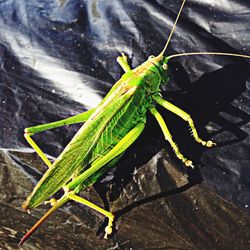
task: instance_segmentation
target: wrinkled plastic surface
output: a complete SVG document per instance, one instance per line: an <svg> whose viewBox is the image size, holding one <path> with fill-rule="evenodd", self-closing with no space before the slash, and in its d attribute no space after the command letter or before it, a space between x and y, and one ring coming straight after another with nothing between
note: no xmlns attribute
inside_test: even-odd
<svg viewBox="0 0 250 250"><path fill-rule="evenodd" d="M153 118L149 117L147 127L138 141L128 151L116 169L107 174L95 187L102 199L101 200L92 187L81 195L102 206L104 205L117 213L116 231L110 241L103 240L103 217L85 207L70 202L51 217L28 242L23 245L23 249L137 249L141 248L158 249L176 248L181 249L247 249L249 245L250 170L249 166L250 70L249 61L230 57L202 56L176 58L170 62L171 80L168 85L163 87L163 96L191 114L201 135L206 138L213 138L217 143L218 147L207 150L198 145L190 138L186 123L163 109L159 108L181 150L198 168L194 171L185 171L182 164L176 159ZM6 1L0 1L0 90L1 204L1 227L0 242L3 249L16 248L21 237L46 210L49 206L39 208L30 215L20 210L21 204L47 169L23 139L23 128L54 121L74 115L96 106L123 73L115 58L122 52L127 53L131 66L135 67L146 60L149 55L157 55L163 48L182 1L120 1L89 0L85 1ZM186 4L166 54L199 51L215 51L250 54L249 10L250 4L243 0L199 1L189 0ZM80 126L74 125L33 136L44 151L55 158L66 145Z"/></svg>

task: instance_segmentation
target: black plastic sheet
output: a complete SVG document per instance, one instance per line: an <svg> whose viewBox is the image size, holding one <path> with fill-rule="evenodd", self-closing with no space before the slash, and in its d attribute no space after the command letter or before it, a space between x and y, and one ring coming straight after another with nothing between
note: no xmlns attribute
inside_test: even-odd
<svg viewBox="0 0 250 250"><path fill-rule="evenodd" d="M99 205L108 207L117 214L116 231L109 241L103 241L103 218L87 208L71 203L67 204L57 213L24 245L22 249L127 249L131 248L166 249L247 249L249 245L250 172L249 167L249 123L250 117L249 102L250 73L249 60L231 57L211 56L194 56L175 59L169 63L171 80L162 90L163 96L191 114L201 135L205 138L213 138L217 143L218 147L207 150L198 145L190 138L186 123L163 109L159 108L182 152L193 161L197 168L193 171L186 171L181 163L174 156L171 149L164 140L158 124L149 116L147 127L140 138L128 151L115 169L111 171L93 188L81 194ZM1 249L15 249L25 231L49 208L44 206L28 215L20 209L22 203L46 170L46 168L22 137L24 128L65 118L95 107L123 73L115 58L122 52L127 53L131 66L135 67L146 60L149 55L156 55L163 49L182 1L124 1L120 0L110 1L99 0L79 1L11 1L0 1L0 83L1 211ZM249 10L250 4L242 0L199 1L189 0L185 6L167 51L168 55L178 53L200 51L211 51L250 54ZM80 125L72 125L33 136L44 151L53 158L57 156L67 144Z"/></svg>

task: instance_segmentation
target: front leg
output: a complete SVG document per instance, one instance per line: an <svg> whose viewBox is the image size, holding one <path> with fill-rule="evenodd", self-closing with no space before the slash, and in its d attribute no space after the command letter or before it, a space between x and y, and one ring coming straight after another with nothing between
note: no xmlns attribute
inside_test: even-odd
<svg viewBox="0 0 250 250"><path fill-rule="evenodd" d="M61 120L45 124L43 124L27 128L25 128L25 132L24 136L27 141L49 168L53 165L52 164L47 157L40 148L31 137L32 135L48 130L55 128L56 128L67 125L79 123L86 121L95 110L96 109L91 109L80 114Z"/></svg>
<svg viewBox="0 0 250 250"><path fill-rule="evenodd" d="M168 110L172 112L180 117L188 123L190 127L192 136L194 137L195 141L203 145L203 146L210 147L214 146L217 144L210 140L206 141L205 141L200 138L196 129L194 125L194 123L190 115L181 109L169 102L165 100L158 94L156 95L154 95L153 98L156 102Z"/></svg>
<svg viewBox="0 0 250 250"><path fill-rule="evenodd" d="M131 69L128 63L128 59L127 57L124 53L120 53L123 55L118 57L117 56L117 61L124 71L127 72L131 70Z"/></svg>

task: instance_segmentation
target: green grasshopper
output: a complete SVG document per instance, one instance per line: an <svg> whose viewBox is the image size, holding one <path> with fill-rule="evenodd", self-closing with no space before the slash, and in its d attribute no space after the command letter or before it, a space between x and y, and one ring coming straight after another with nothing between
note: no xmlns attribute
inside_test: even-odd
<svg viewBox="0 0 250 250"><path fill-rule="evenodd" d="M178 158L183 162L186 167L194 167L191 160L185 158L179 150L170 133L161 115L154 106L158 104L180 117L189 124L194 140L206 147L211 147L216 144L210 140L206 141L201 139L198 134L193 121L189 114L162 98L160 90L160 86L168 81L168 61L173 58L181 56L198 55L204 54L211 55L237 56L239 57L250 58L250 56L238 54L213 52L197 52L177 54L168 56L164 56L182 10L186 0L183 1L172 29L165 46L162 51L158 56L150 56L147 61L132 70L128 63L127 57L123 54L116 59L125 72L98 106L95 108L75 116L62 120L50 123L27 128L25 130L25 137L29 143L38 154L48 167L48 169L36 186L31 194L23 204L22 207L27 210L37 207L46 201L60 189L63 188L64 192L61 198L57 200L53 199L49 201L52 206L47 212L27 233L22 239L19 244L21 245L52 213L69 200L75 201L85 205L99 212L108 218L108 224L105 230L105 239L112 233L112 228L114 217L112 213L101 208L83 198L77 195L80 191L90 186L94 183L109 169L114 166L123 155L126 150L138 137L142 132L145 126L148 111L155 117L161 128L165 138L169 142ZM85 122L57 159L52 164L31 137L36 133L66 125Z"/></svg>

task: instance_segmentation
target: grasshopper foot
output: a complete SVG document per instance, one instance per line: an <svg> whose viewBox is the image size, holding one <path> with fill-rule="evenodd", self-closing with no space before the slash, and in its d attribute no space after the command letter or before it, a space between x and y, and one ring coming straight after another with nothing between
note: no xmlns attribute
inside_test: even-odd
<svg viewBox="0 0 250 250"><path fill-rule="evenodd" d="M191 167L193 169L196 167L193 165L191 160L186 160L184 163L186 167Z"/></svg>
<svg viewBox="0 0 250 250"><path fill-rule="evenodd" d="M112 214L107 218L109 219L108 224L105 229L105 234L104 238L107 239L108 239L108 236L112 234L113 229L111 228L113 227L114 215Z"/></svg>
<svg viewBox="0 0 250 250"><path fill-rule="evenodd" d="M44 204L46 205L47 204L51 204L52 207L56 205L57 204L57 200L54 198L50 199L49 201L45 201Z"/></svg>
<svg viewBox="0 0 250 250"><path fill-rule="evenodd" d="M196 140L197 142L202 144L204 146L210 148L217 145L216 144L216 143L211 140L205 141L204 141L199 138L200 139Z"/></svg>
<svg viewBox="0 0 250 250"><path fill-rule="evenodd" d="M126 55L123 53L121 53L121 56L117 57L117 61L119 64L121 60L122 62L127 64L128 63L128 59Z"/></svg>
<svg viewBox="0 0 250 250"><path fill-rule="evenodd" d="M128 59L126 55L122 52L121 54L122 56L123 61L124 59L124 62L128 63Z"/></svg>
<svg viewBox="0 0 250 250"><path fill-rule="evenodd" d="M130 66L129 65L127 56L123 53L121 53L121 56L117 57L117 61L121 67L122 67L125 72L127 72L131 70Z"/></svg>
<svg viewBox="0 0 250 250"><path fill-rule="evenodd" d="M189 160L182 155L179 151L177 147L176 146L175 152L177 157L184 163L186 167L191 167L193 170L194 166L193 164L192 166L192 162L193 161Z"/></svg>
<svg viewBox="0 0 250 250"><path fill-rule="evenodd" d="M208 141L207 141L205 146L210 148L211 147L216 146L216 143L210 140Z"/></svg>

